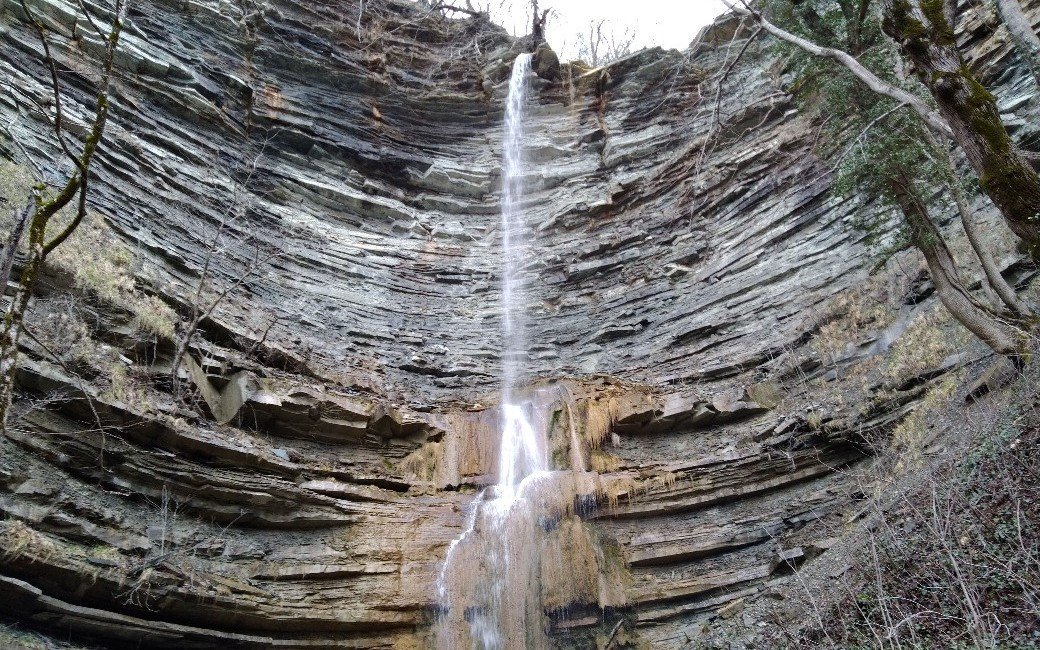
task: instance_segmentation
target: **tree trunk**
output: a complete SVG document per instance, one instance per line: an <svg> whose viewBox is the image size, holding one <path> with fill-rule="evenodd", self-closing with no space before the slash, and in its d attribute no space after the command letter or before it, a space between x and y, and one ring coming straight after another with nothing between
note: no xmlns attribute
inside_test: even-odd
<svg viewBox="0 0 1040 650"><path fill-rule="evenodd" d="M1040 84L1040 40L1023 10L1019 0L995 0L997 11L1014 42L1017 51L1022 59L1029 67L1035 80Z"/></svg>
<svg viewBox="0 0 1040 650"><path fill-rule="evenodd" d="M942 168L946 181L947 188L954 200L968 241L981 265L985 277L984 288L988 286L995 296L986 296L991 299L996 298L993 304L998 307L1001 302L1019 319L1025 319L1033 316L1032 309L1023 302L1003 277L992 254L986 246L978 224L968 205L963 191L960 186L956 170L956 162L949 148L942 143L929 132L925 131L925 136L936 153L943 157Z"/></svg>
<svg viewBox="0 0 1040 650"><path fill-rule="evenodd" d="M997 353L1012 358L1017 364L1025 353L1025 333L1002 320L975 300L964 286L957 272L954 260L940 232L932 220L923 201L915 194L911 184L904 179L895 179L892 184L893 193L909 228L912 242L923 254L939 299L955 319Z"/></svg>
<svg viewBox="0 0 1040 650"><path fill-rule="evenodd" d="M1002 303L1019 318L1027 318L1032 316L1031 309L1020 300L1015 291L1002 276L994 258L983 242L981 233L973 215L967 205L962 192L952 182L949 189L952 194L960 215L963 228L970 245L979 260L984 273L986 283L994 292Z"/></svg>
<svg viewBox="0 0 1040 650"><path fill-rule="evenodd" d="M955 139L978 174L981 186L1001 211L1009 226L1026 244L1034 257L1040 257L1040 176L1016 149L1000 117L995 97L982 86L967 67L957 47L953 28L942 5L930 0L886 0L884 28L913 62L917 76L932 94L942 115L952 128Z"/></svg>

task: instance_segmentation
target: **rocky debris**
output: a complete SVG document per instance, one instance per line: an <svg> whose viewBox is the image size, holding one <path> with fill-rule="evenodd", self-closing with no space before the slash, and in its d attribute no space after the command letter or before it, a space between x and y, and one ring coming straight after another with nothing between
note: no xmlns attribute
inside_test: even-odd
<svg viewBox="0 0 1040 650"><path fill-rule="evenodd" d="M79 637L146 647L413 647L425 641L440 561L462 527L476 488L491 481L499 349L498 166L504 84L519 43L484 21L440 19L403 0L329 4L273 0L258 14L233 3L204 0L187 4L135 2L121 52L110 126L90 200L139 255L139 274L163 300L187 313L215 234L233 213L235 232L250 233L213 257L214 283L239 277L257 247L283 253L232 293L202 326L195 383L208 407L188 410L170 398L169 352L108 330L103 336L151 383L139 393L115 390L103 372L78 375L29 343L19 373L18 421L0 440L0 588L6 616ZM532 366L536 374L586 384L603 424L588 435L610 491L602 500L582 499L590 531L616 544L632 580L605 580L618 611L598 612L560 596L553 638L589 640L596 635L665 647L680 645L720 612L732 615L833 544L833 523L853 499L845 472L868 461L853 434L889 427L913 409L929 385L932 369L863 414L846 409L809 426L810 413L782 413L763 376L779 373L780 360L811 338L803 322L833 295L860 282L873 260L851 223L857 203L829 195L829 170L812 154L814 130L784 94L767 49L750 48L725 81L717 125L709 70L721 69L747 32L730 16L701 33L690 54L647 49L601 69L541 82L530 125L529 216L540 225L530 266ZM979 7L969 9L959 27L1021 136L1030 139L1037 112L1036 90ZM36 41L10 1L0 7L0 76L34 98L48 95ZM80 70L79 54L97 47L83 24L70 42L77 5L65 0L35 0L66 69ZM53 160L50 128L42 116L2 94L0 119L40 160ZM64 88L72 122L94 98L78 73ZM796 369L829 382L841 373L817 364ZM539 73L552 79L559 62L543 49ZM0 155L18 160L21 150L0 139Z"/></svg>

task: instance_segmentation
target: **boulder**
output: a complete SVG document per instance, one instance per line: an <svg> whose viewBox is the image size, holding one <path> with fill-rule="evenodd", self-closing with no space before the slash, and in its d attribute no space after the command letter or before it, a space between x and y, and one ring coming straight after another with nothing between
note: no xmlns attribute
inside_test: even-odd
<svg viewBox="0 0 1040 650"><path fill-rule="evenodd" d="M560 62L556 53L545 43L541 43L536 48L532 62L532 68L537 75L542 78L551 81L557 81L560 77Z"/></svg>

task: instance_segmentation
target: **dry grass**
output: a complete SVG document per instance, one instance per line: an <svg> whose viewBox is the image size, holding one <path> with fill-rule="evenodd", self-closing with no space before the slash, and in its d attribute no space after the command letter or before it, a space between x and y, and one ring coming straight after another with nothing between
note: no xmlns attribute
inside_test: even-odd
<svg viewBox="0 0 1040 650"><path fill-rule="evenodd" d="M865 331L879 331L891 325L894 320L896 311L891 303L892 276L887 273L879 273L872 276L866 281L836 295L814 317L820 325L817 333L810 343L810 350L817 353L828 363L834 363L846 354L850 346L858 344Z"/></svg>
<svg viewBox="0 0 1040 650"><path fill-rule="evenodd" d="M932 443L939 432L932 425L932 420L949 406L957 391L959 376L952 376L944 379L925 394L917 408L901 421L893 430L890 451L897 459L893 474L900 475L923 468L925 461L926 448Z"/></svg>
<svg viewBox="0 0 1040 650"><path fill-rule="evenodd" d="M48 538L19 520L5 520L0 522L0 560L9 561L15 558L27 560L31 562L44 561L56 553L59 548Z"/></svg>
<svg viewBox="0 0 1040 650"><path fill-rule="evenodd" d="M107 381L108 385L101 395L105 398L129 406L142 413L154 412L157 401L156 397L147 377L140 376L140 369L135 366L128 366L121 360L116 360L108 365Z"/></svg>
<svg viewBox="0 0 1040 650"><path fill-rule="evenodd" d="M91 294L104 303L124 309L132 315L132 324L137 330L146 335L170 340L174 338L177 319L175 312L161 300L142 291L134 277L133 267L135 260L131 252L123 246L97 215L91 215L62 246L56 249L49 260L71 276L76 287Z"/></svg>
<svg viewBox="0 0 1040 650"><path fill-rule="evenodd" d="M118 358L115 351L99 343L93 336L93 329L86 321L87 316L82 306L72 296L67 295L51 296L39 299L32 304L28 321L31 325L31 332L50 352L58 356L63 362L100 368Z"/></svg>
<svg viewBox="0 0 1040 650"><path fill-rule="evenodd" d="M424 482L434 481L437 471L437 466L443 455L441 442L430 442L423 445L408 455L397 464L396 469L404 474ZM394 469L392 466L387 469Z"/></svg>
<svg viewBox="0 0 1040 650"><path fill-rule="evenodd" d="M892 347L882 373L890 385L897 387L910 380L938 367L944 359L955 353L971 340L966 329L956 324L944 307L939 306L932 310L919 315L914 319Z"/></svg>
<svg viewBox="0 0 1040 650"><path fill-rule="evenodd" d="M594 472L601 473L609 473L617 471L621 466L623 460L601 449L594 449L590 452L589 459L589 469Z"/></svg>
<svg viewBox="0 0 1040 650"><path fill-rule="evenodd" d="M813 430L828 428L830 419L839 418L838 426L852 425L851 419L876 416L896 403L904 401L930 377L940 371L942 364L955 354L976 345L975 339L951 317L942 305L937 305L930 310L917 314L887 350L860 357L838 356L844 359L826 366L811 377L791 372L780 384L779 401L774 408L797 415L803 415ZM810 344L810 358L816 358L819 350L815 339ZM859 316L844 317L836 314L837 322L857 321ZM842 350L849 351L848 345L854 337L846 334ZM774 394L767 393L761 398L770 401Z"/></svg>
<svg viewBox="0 0 1040 650"><path fill-rule="evenodd" d="M783 402L784 396L784 391L782 386L779 382L771 381L767 381L750 385L747 389L748 396L756 403L765 408L770 409L775 409Z"/></svg>

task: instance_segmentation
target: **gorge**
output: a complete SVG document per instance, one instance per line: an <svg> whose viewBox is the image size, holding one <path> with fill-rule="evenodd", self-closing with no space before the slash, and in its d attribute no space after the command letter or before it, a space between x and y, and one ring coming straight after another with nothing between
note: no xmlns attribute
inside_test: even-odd
<svg viewBox="0 0 1040 650"><path fill-rule="evenodd" d="M598 68L556 61L478 15L457 20L409 1L141 0L130 5L116 61L109 122L92 177L89 221L48 265L26 319L12 412L0 442L0 617L10 647L138 648L786 647L783 630L825 625L826 598L866 592L852 577L902 481L958 445L951 431L1011 431L1002 449L1032 436L1027 396L1007 378L1012 370L945 316L920 255L910 248L883 259L858 222L864 210L888 214L874 196L831 192L835 171L818 153L822 119L797 108L784 53L738 16L724 14L682 51L645 49ZM65 172L48 118L50 74L19 1L0 2L0 119L0 191L5 229L31 188L34 160L48 179ZM1033 77L989 3L965 3L955 35L1022 149L1040 151L1040 97ZM72 0L25 0L51 37L73 134L91 115L99 41ZM1031 301L1036 270L990 205L971 198L1004 276ZM953 207L937 198L935 212L959 259L968 255ZM1034 27L1040 19L1040 2L1022 3Z"/></svg>

